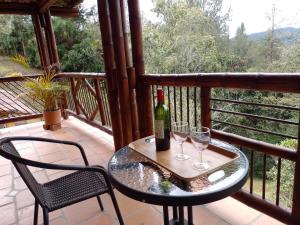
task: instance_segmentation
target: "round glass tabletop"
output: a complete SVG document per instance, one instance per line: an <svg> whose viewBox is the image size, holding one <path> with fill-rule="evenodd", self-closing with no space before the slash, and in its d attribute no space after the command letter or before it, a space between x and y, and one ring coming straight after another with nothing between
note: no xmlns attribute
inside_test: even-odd
<svg viewBox="0 0 300 225"><path fill-rule="evenodd" d="M127 146L121 149L114 154L108 164L108 171L113 184L119 191L131 198L141 201L153 204L164 205L189 206L203 204L221 199L234 193L240 189L245 183L247 179L248 169L248 161L245 155L239 149L229 144L213 139L212 144L225 149L239 154L238 158L230 163L214 171L210 171L190 181L181 180L167 170L156 164Z"/></svg>

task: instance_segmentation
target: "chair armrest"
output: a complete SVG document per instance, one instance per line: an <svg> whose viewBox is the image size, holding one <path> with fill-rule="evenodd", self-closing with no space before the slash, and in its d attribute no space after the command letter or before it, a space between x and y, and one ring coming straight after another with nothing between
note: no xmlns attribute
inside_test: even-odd
<svg viewBox="0 0 300 225"><path fill-rule="evenodd" d="M23 140L34 141L46 142L51 143L62 144L75 146L80 150L82 158L83 158L85 165L89 165L85 152L82 146L79 144L75 142L70 141L60 140L45 138L39 137L21 136L17 136L15 137L7 137L6 140L11 141L19 141Z"/></svg>
<svg viewBox="0 0 300 225"><path fill-rule="evenodd" d="M2 156L11 160L28 166L40 168L44 169L61 170L83 171L99 172L100 173L104 176L106 181L109 182L109 180L106 169L102 166L98 165L91 166L87 165L88 166L72 165L59 164L47 163L41 162L23 158L21 158L18 156L11 154L7 152L3 151Z"/></svg>

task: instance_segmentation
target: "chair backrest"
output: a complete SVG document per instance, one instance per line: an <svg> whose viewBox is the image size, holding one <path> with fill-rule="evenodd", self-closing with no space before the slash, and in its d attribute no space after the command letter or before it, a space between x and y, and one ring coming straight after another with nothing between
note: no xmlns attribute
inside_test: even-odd
<svg viewBox="0 0 300 225"><path fill-rule="evenodd" d="M0 155L12 161L13 164L17 170L31 192L39 202L41 204L45 203L44 198L45 200L44 195L42 189L41 184L38 183L30 171L26 164L22 163L23 159L17 150L14 146L12 142L8 140L6 141L2 139L1 141L0 139ZM16 159L17 157L18 161L17 163Z"/></svg>

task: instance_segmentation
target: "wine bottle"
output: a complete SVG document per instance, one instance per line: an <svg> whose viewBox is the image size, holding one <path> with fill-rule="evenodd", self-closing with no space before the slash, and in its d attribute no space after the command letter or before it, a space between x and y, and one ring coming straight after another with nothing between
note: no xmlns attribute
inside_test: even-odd
<svg viewBox="0 0 300 225"><path fill-rule="evenodd" d="M168 107L164 104L164 93L162 89L157 89L157 106L156 104L154 115L155 113L155 134L156 150L159 151L164 151L170 149L170 120L169 111Z"/></svg>

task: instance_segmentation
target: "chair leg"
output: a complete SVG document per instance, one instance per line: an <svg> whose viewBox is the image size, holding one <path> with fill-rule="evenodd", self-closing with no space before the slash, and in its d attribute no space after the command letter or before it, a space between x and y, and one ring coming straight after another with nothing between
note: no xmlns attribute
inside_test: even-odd
<svg viewBox="0 0 300 225"><path fill-rule="evenodd" d="M45 208L43 208L43 213L44 225L49 225L49 221L48 210Z"/></svg>
<svg viewBox="0 0 300 225"><path fill-rule="evenodd" d="M124 225L124 222L121 214L120 211L119 207L117 203L116 198L114 194L113 190L111 190L110 193L111 198L116 212L120 225Z"/></svg>
<svg viewBox="0 0 300 225"><path fill-rule="evenodd" d="M39 205L37 200L35 200L34 215L34 220L33 225L38 225L38 215Z"/></svg>
<svg viewBox="0 0 300 225"><path fill-rule="evenodd" d="M97 196L97 198L101 211L105 210L104 209L100 196Z"/></svg>

